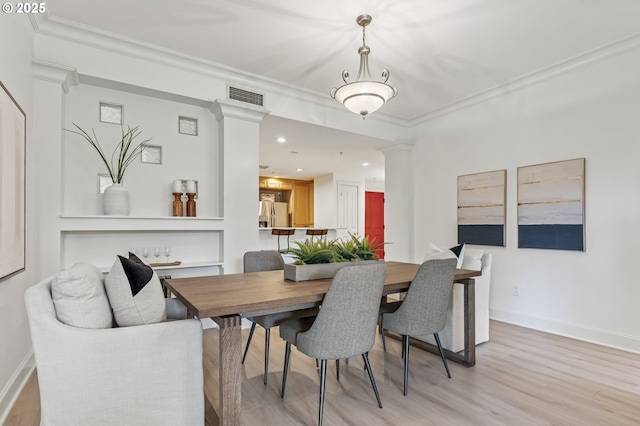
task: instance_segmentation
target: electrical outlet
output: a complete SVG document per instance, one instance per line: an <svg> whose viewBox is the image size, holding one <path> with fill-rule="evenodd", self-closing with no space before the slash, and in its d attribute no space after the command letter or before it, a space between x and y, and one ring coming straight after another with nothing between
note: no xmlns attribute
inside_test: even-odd
<svg viewBox="0 0 640 426"><path fill-rule="evenodd" d="M518 285L513 285L512 288L512 296L519 296L520 294L520 290Z"/></svg>

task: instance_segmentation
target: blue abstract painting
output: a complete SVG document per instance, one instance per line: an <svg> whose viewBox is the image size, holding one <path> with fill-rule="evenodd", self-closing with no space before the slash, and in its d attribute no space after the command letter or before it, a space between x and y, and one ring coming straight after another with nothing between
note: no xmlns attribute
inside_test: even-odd
<svg viewBox="0 0 640 426"><path fill-rule="evenodd" d="M488 172L458 176L458 206L457 210L458 222L458 243L497 246L505 246L505 209L506 187L506 169Z"/></svg>
<svg viewBox="0 0 640 426"><path fill-rule="evenodd" d="M585 169L585 158L580 158L571 160L562 161L518 168L518 248L534 248L585 251L584 201L585 185L584 181Z"/></svg>

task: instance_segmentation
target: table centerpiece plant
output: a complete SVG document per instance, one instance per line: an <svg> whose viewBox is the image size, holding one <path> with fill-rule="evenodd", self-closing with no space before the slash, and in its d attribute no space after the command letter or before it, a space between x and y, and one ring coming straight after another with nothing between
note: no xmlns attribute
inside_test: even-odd
<svg viewBox="0 0 640 426"><path fill-rule="evenodd" d="M303 281L333 277L337 271L343 267L358 264L366 264L379 261L375 256L376 250L384 243L378 244L366 237L360 237L350 233L350 238L343 240L338 239L330 241L323 239L313 240L293 241L297 247L288 249L287 252L293 255L296 260L292 263L284 265L284 278L294 281Z"/></svg>
<svg viewBox="0 0 640 426"><path fill-rule="evenodd" d="M135 139L140 136L141 132L138 127L122 126L121 138L108 159L98 139L94 129L92 129L92 136L75 123L72 123L77 130L65 130L83 137L97 152L104 164L113 184L105 189L103 197L103 205L104 213L108 215L129 215L129 193L122 185L125 172L135 159L139 157L147 146L151 138L136 143Z"/></svg>

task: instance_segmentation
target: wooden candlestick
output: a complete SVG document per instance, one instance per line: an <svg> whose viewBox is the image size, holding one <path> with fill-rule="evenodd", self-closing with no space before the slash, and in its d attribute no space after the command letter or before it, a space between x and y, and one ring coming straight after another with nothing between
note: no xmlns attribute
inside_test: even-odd
<svg viewBox="0 0 640 426"><path fill-rule="evenodd" d="M173 192L174 199L173 204L173 216L182 217L183 215L183 204L181 198L183 193L179 192Z"/></svg>
<svg viewBox="0 0 640 426"><path fill-rule="evenodd" d="M196 194L188 192L186 197L188 197L186 210L187 214L185 214L189 217L195 217L196 215L196 203L194 199L194 198Z"/></svg>

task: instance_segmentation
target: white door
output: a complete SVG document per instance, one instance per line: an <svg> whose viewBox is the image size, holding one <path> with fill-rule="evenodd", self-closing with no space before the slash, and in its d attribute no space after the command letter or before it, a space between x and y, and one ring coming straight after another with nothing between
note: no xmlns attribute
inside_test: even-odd
<svg viewBox="0 0 640 426"><path fill-rule="evenodd" d="M359 186L355 184L345 183L338 183L338 228L345 228L350 232L354 234L358 234L358 200Z"/></svg>

